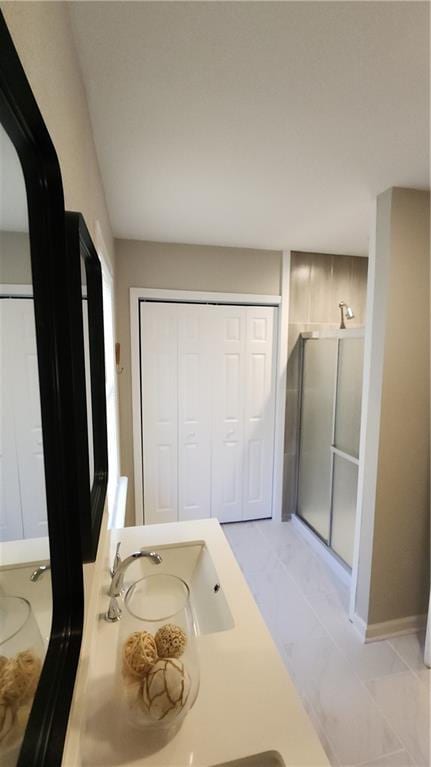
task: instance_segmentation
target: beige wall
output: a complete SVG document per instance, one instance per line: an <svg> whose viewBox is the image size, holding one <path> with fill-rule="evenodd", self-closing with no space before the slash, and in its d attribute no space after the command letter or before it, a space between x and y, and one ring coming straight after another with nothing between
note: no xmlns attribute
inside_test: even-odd
<svg viewBox="0 0 431 767"><path fill-rule="evenodd" d="M299 339L300 333L311 330L320 330L339 327L340 319L339 302L343 300L354 309L355 319L346 323L349 328L365 325L366 294L368 259L358 257L312 253L292 252L291 259L289 309L288 351L286 409L283 504L283 519L287 518L296 511L296 484L298 452L299 377Z"/></svg>
<svg viewBox="0 0 431 767"><path fill-rule="evenodd" d="M99 223L106 250L104 254L112 268L114 264L114 253L112 235L100 175L92 133L86 97L72 36L67 4L62 2L1 2L0 6L39 107L41 111L57 152L62 172L66 209L82 212L96 245L96 221Z"/></svg>
<svg viewBox="0 0 431 767"><path fill-rule="evenodd" d="M27 285L32 284L29 239L28 233L22 232L0 231L0 284L20 284Z"/></svg>
<svg viewBox="0 0 431 767"><path fill-rule="evenodd" d="M97 159L84 87L74 46L67 4L63 2L0 2L0 7L37 102L57 152L62 174L66 209L81 211L97 248L104 245L103 253L112 269L114 268L114 246ZM94 565L85 565L86 584L90 583ZM106 511L102 527L106 527L107 517Z"/></svg>
<svg viewBox="0 0 431 767"><path fill-rule="evenodd" d="M426 613L429 591L429 412L430 390L429 361L429 257L430 196L426 192L394 188L379 196L377 206L375 261L371 268L375 283L370 307L373 320L368 363L365 372L369 403L367 427L365 437L362 517L356 611L366 623L373 624Z"/></svg>
<svg viewBox="0 0 431 767"><path fill-rule="evenodd" d="M116 240L116 293L117 339L121 344L121 365L125 368L119 378L121 472L129 477L127 524L134 524L134 482L132 440L131 374L130 365L130 318L129 287L142 287L186 290L267 294L280 294L281 252L205 246L166 244L126 240Z"/></svg>

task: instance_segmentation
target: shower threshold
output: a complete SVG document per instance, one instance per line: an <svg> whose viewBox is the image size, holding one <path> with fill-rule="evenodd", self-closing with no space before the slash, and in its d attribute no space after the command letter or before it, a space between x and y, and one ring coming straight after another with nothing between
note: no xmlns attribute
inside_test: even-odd
<svg viewBox="0 0 431 767"><path fill-rule="evenodd" d="M351 583L351 569L316 531L312 527L312 526L297 513L292 514L291 521L295 528L313 549L331 569L346 586L350 587Z"/></svg>

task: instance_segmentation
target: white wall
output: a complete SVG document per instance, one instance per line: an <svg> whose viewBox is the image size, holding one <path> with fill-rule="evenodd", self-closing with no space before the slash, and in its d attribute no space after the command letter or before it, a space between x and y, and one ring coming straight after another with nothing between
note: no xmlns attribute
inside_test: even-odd
<svg viewBox="0 0 431 767"><path fill-rule="evenodd" d="M96 243L96 222L99 222L103 237L107 247L106 257L113 269L114 263L114 247L96 153L84 87L72 36L67 3L59 2L0 2L0 6L31 87L57 152L62 174L66 209L79 211L83 214L92 237Z"/></svg>

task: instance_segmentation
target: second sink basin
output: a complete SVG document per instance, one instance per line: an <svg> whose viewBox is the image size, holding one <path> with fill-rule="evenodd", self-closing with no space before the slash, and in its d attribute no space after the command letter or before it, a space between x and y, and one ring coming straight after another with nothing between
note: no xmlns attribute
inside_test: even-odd
<svg viewBox="0 0 431 767"><path fill-rule="evenodd" d="M149 550L154 550L161 554L163 560L160 565L154 566L145 559L138 560L131 565L126 576L127 585L145 575L157 573L168 573L181 578L188 584L190 591L190 598L193 610L196 634L208 634L228 630L234 627L234 621L216 570L207 548L203 542L198 541L180 545L156 546L145 546Z"/></svg>

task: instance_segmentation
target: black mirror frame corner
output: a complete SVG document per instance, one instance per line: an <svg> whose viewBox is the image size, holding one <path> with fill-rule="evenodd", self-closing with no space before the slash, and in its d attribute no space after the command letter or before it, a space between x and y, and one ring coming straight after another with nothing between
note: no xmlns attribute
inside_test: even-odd
<svg viewBox="0 0 431 767"><path fill-rule="evenodd" d="M21 64L3 16L0 11L0 122L15 147L23 170L27 195L29 227L44 449L45 475L53 596L51 634L41 675L17 763L17 767L56 767L61 763L82 638L84 603L80 520L77 510L80 506L82 474L78 459L79 451L84 449L86 435L79 432L77 425L82 417L82 404L77 401L75 384L76 368L73 363L72 298L64 295L64 287L72 278L70 261L66 253L64 202L61 175L57 155Z"/></svg>
<svg viewBox="0 0 431 767"><path fill-rule="evenodd" d="M73 319L74 349L76 354L77 372L76 378L77 398L82 404L80 430L87 432L87 416L85 379L79 373L83 371L90 376L91 390L91 407L93 446L93 482L90 490L88 450L82 453L82 502L80 506L81 534L81 545L83 562L93 562L96 558L107 487L108 475L108 449L107 442L103 300L102 272L99 258L82 214L78 212L65 212L66 230L66 245L68 257L75 274L74 288L77 298L73 305L74 315ZM90 370L85 372L84 349L84 340L81 305L82 298L81 267L82 261L85 267L87 294L87 300Z"/></svg>

